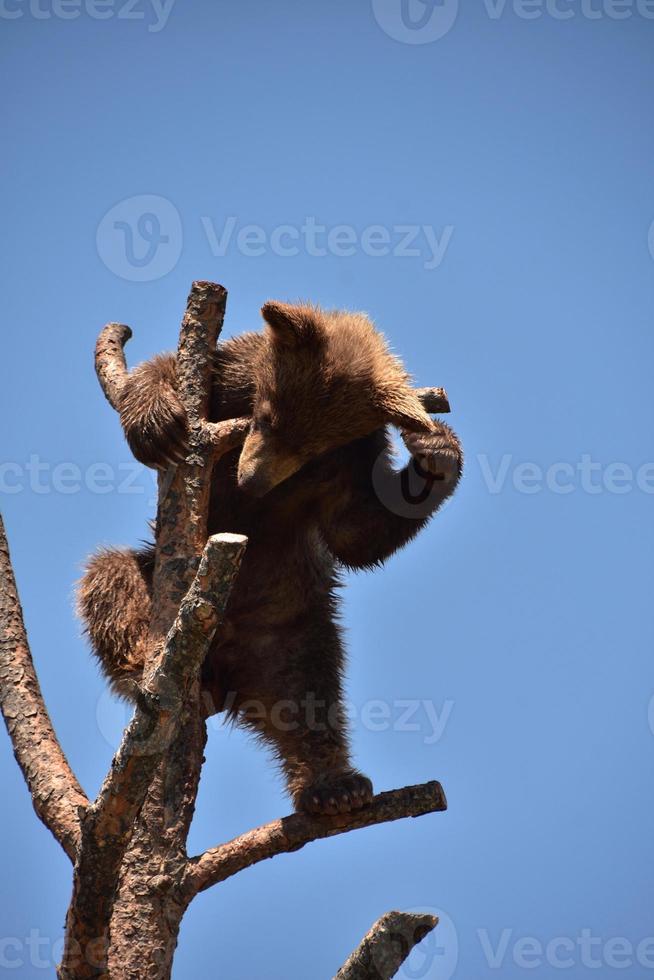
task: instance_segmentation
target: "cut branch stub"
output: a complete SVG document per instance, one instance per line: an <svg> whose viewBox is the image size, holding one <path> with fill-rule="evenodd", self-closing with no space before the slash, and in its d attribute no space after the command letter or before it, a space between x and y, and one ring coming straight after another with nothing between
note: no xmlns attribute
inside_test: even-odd
<svg viewBox="0 0 654 980"><path fill-rule="evenodd" d="M444 414L450 412L450 403L445 389L438 387L424 387L415 390L418 397L426 411L433 414Z"/></svg>
<svg viewBox="0 0 654 980"><path fill-rule="evenodd" d="M124 383L128 375L125 357L123 348L132 335L130 327L124 324L112 322L106 325L101 332L96 342L95 357L96 372L102 389L107 399L115 410L120 411L120 399Z"/></svg>
<svg viewBox="0 0 654 980"><path fill-rule="evenodd" d="M396 910L387 913L376 922L344 965L338 972L333 980L391 980L417 944L437 926L438 917L428 914L403 913Z"/></svg>
<svg viewBox="0 0 654 980"><path fill-rule="evenodd" d="M152 676L145 684L145 692L154 698L160 710L178 711L183 703L188 677L199 669L221 620L247 544L247 538L242 535L224 533L208 538L194 581L180 607L179 613L167 638L163 654Z"/></svg>
<svg viewBox="0 0 654 980"><path fill-rule="evenodd" d="M214 461L224 454L242 445L249 431L252 421L250 417L238 417L238 418L206 424L203 431L204 436L210 444Z"/></svg>

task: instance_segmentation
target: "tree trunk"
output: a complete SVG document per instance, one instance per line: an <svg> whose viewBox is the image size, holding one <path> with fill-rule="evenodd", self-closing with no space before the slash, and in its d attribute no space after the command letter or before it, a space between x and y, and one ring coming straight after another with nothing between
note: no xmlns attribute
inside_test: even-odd
<svg viewBox="0 0 654 980"><path fill-rule="evenodd" d="M169 980L181 921L187 906L180 887L188 860L185 844L193 812L206 738L206 726L196 702L195 707L189 711L168 756L161 766L154 780L123 862L111 923L108 962L109 976L129 980Z"/></svg>

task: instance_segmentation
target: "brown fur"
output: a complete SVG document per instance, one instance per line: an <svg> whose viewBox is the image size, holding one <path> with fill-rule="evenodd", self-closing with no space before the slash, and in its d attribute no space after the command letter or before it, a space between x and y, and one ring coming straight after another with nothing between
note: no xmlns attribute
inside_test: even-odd
<svg viewBox="0 0 654 980"><path fill-rule="evenodd" d="M463 465L459 442L449 427L428 417L410 387L408 376L368 319L361 314L326 312L314 307L268 303L262 311L268 327L263 334L249 334L218 344L211 412L214 421L252 413L252 426L243 448L225 455L214 468L208 531L231 531L249 535L246 555L227 610L227 619L203 667L203 684L217 711L225 708L276 750L296 806L315 812L341 812L366 803L373 791L369 780L352 769L340 706L344 658L337 616L338 567L372 568L409 541L455 488ZM141 676L151 577L151 550L105 551L92 558L79 589L79 608L95 651L116 690L132 696ZM121 414L128 441L137 458L150 465L164 465L184 454L185 418L175 393L175 360L171 355L159 357L133 371L124 395ZM398 425L413 458L401 472L394 471L386 424Z"/></svg>

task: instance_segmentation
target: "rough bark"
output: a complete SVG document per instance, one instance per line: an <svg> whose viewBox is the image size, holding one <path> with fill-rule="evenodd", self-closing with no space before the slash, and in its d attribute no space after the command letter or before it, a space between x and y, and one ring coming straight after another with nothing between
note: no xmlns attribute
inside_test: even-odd
<svg viewBox="0 0 654 980"><path fill-rule="evenodd" d="M445 389L432 387L416 388L416 392L422 404L424 409L428 412L436 414L450 413L450 403Z"/></svg>
<svg viewBox="0 0 654 980"><path fill-rule="evenodd" d="M113 322L106 325L100 334L96 343L95 358L96 373L102 389L107 399L114 409L119 410L123 384L127 376L127 368L123 349L125 344L132 336L132 331L130 327L124 324Z"/></svg>
<svg viewBox="0 0 654 980"><path fill-rule="evenodd" d="M392 911L382 916L373 926L333 980L389 980L394 977L415 946L430 932L437 926L438 918L428 914L415 914Z"/></svg>
<svg viewBox="0 0 654 980"><path fill-rule="evenodd" d="M57 739L44 703L32 659L10 558L4 524L0 515L0 702L16 759L24 775L36 813L73 861L80 836L80 815L88 805L88 800L72 771Z"/></svg>

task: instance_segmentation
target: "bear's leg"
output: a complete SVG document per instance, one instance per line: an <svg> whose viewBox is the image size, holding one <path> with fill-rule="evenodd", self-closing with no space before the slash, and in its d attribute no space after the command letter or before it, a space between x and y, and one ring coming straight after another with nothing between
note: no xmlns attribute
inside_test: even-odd
<svg viewBox="0 0 654 980"><path fill-rule="evenodd" d="M254 684L252 675L235 680L239 694L233 709L242 723L273 747L286 778L290 795L297 809L320 814L344 813L363 806L372 799L372 785L369 779L352 767L342 703L341 676L343 653L337 627L327 617L321 622L313 622L310 627L292 636L282 632L277 643L271 638L268 651L258 649L252 663L257 675ZM242 663L247 663L247 655L244 651Z"/></svg>
<svg viewBox="0 0 654 980"><path fill-rule="evenodd" d="M77 590L77 608L102 669L116 693L133 699L137 693L137 686L141 679L146 655L145 646L149 622L151 598L152 550L137 551L112 549L104 549L91 556Z"/></svg>

